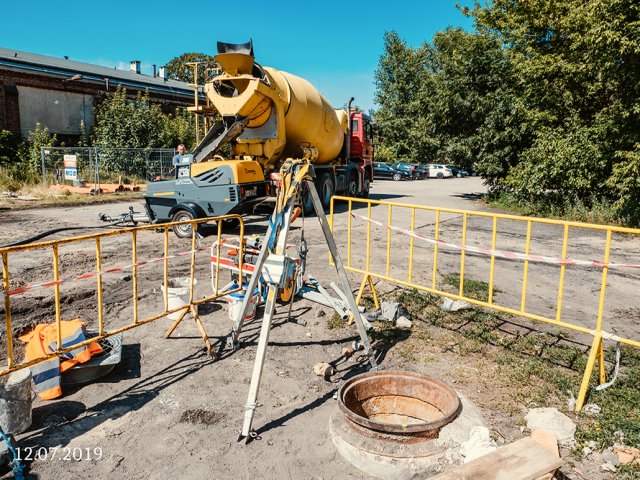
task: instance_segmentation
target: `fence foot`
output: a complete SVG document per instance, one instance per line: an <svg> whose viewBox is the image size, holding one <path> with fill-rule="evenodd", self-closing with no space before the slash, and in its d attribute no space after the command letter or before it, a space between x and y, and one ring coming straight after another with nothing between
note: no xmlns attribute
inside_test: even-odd
<svg viewBox="0 0 640 480"><path fill-rule="evenodd" d="M575 410L576 413L580 412L584 404L594 366L597 359L599 366L601 383L604 383L604 357L601 332L595 334L589 355L583 378L576 403Z"/></svg>
<svg viewBox="0 0 640 480"><path fill-rule="evenodd" d="M169 338L174 331L184 318L187 313L189 313L190 309L186 308L186 309L182 311L182 312L178 318L171 326L167 331L165 334L165 338Z"/></svg>
<svg viewBox="0 0 640 480"><path fill-rule="evenodd" d="M372 278L368 273L364 277L361 283L356 300L356 305L359 305L365 292L365 289L368 285L369 289L369 293L373 296L375 308L379 310L381 308ZM351 314L348 324L351 325L354 320Z"/></svg>

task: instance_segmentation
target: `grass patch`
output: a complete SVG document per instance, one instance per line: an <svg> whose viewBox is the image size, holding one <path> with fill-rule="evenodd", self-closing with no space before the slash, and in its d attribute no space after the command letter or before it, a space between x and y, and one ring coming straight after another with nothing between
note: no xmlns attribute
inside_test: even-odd
<svg viewBox="0 0 640 480"><path fill-rule="evenodd" d="M608 202L595 198L590 201L588 205L578 200L560 202L556 200L544 202L530 202L520 199L509 193L504 193L500 195L485 198L485 202L489 207L503 209L522 216L536 216L564 220L603 224L618 225L622 223L616 215L615 210Z"/></svg>
<svg viewBox="0 0 640 480"><path fill-rule="evenodd" d="M483 281L476 280L465 278L464 281L464 295L470 298L486 302L488 300L489 290L489 284ZM444 276L443 280L443 284L451 286L459 290L460 286L460 279L459 274L449 273ZM493 294L500 293L502 291L494 287Z"/></svg>
<svg viewBox="0 0 640 480"><path fill-rule="evenodd" d="M434 348L457 355L453 360L462 366L485 361L495 365L483 374L483 378L497 387L496 408L510 415L520 416L523 407L554 406L566 412L566 401L570 393L577 396L588 353L588 346L571 341L571 332L544 332L528 327L528 322L515 322L512 316L480 308L455 312L443 312L439 307L439 297L414 290L401 290L395 294L396 300L404 304L416 322L410 335L391 327L382 327L373 337L395 342L407 340L397 352L403 362L420 362L426 354L432 354ZM617 442L633 447L640 443L640 351L627 346L623 350L621 371L617 381L609 388L600 392L591 391L586 401L600 405L602 413L592 417L585 414L578 415L576 439L578 444L577 451L589 441L595 441L604 449ZM465 281L465 292L485 300L489 287L485 282ZM621 466L619 470L620 478L639 478L640 466ZM615 348L606 350L607 370L611 369L615 358ZM458 277L448 276L448 284L458 286ZM444 336L441 331L425 330L430 325L450 332ZM597 385L597 367L591 384Z"/></svg>
<svg viewBox="0 0 640 480"><path fill-rule="evenodd" d="M333 315L327 319L327 328L330 330L334 330L341 329L345 327L345 321L343 320L341 316L336 313L333 313Z"/></svg>
<svg viewBox="0 0 640 480"><path fill-rule="evenodd" d="M582 415L585 421L576 431L576 440L581 444L585 444L589 441L595 441L603 448L612 446L615 441L631 446L637 447L640 441L640 352L630 347L623 347L621 370L615 383L609 388L599 392L592 390L586 400L596 404L602 408L601 414L593 417ZM609 349L604 353L608 359L614 360L615 356L614 349ZM590 382L592 386L597 384L597 367ZM640 467L636 466L635 473L640 474Z"/></svg>

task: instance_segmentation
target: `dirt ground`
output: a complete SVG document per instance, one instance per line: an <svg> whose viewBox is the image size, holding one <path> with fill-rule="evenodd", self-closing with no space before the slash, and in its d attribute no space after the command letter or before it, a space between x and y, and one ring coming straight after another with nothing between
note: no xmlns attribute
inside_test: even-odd
<svg viewBox="0 0 640 480"><path fill-rule="evenodd" d="M329 382L313 374L313 364L335 360L357 335L354 327L329 329L330 309L300 300L293 304L291 321L287 321L288 306L279 306L271 337L254 425L259 437L249 445L235 442L242 421L261 317L247 325L242 335L242 348L236 352L224 351L220 360L214 361L203 351L203 344L193 320L184 320L170 340L162 337L171 322L165 319L125 332L122 363L111 373L93 384L66 387L62 399L46 402L35 399L31 429L17 437L21 448L48 448L49 456L30 462L32 478L154 478L369 479L337 454L328 434L329 417L338 411L333 395L343 380L367 368L355 359L338 365L338 374ZM495 367L479 352L465 351L462 358L452 333L425 326L422 331L433 340L431 351L409 356L402 337L389 342L381 365L385 369L401 368L426 373L449 383L479 405L500 444L525 436L521 428L526 406L508 413L493 406L511 390L486 383L482 372ZM485 191L480 178L376 183L371 198L477 211L488 210L477 198ZM0 211L0 245L57 226L97 223L98 212L114 215L126 210L125 203L17 211ZM639 273L635 270L610 271L604 319L605 330L637 340L640 336L640 307L636 288ZM562 319L590 328L595 326L601 270L574 266L566 270ZM131 271L105 276L104 313L108 329L129 324L133 317ZM560 267L531 265L526 305L529 312L555 317ZM97 324L95 279L62 286L62 319L80 318L94 328ZM53 294L50 288L12 297L13 325L26 327L54 319ZM9 257L11 287L52 280L51 249ZM520 307L523 270L520 262L496 260L495 303L516 309ZM310 246L307 271L327 286L338 277L328 265L328 252L315 217L304 220L304 235ZM139 315L142 320L162 311L162 271L160 263L139 268ZM62 278L95 270L95 242L89 241L60 247ZM203 305L199 310L208 334L220 348L231 325L224 302ZM575 259L601 260L605 235L573 231L567 253ZM531 253L559 256L562 250L562 229L551 225L533 228ZM103 270L131 263L130 235L103 240ZM407 279L409 238L393 232L389 269L392 277ZM413 282L430 285L433 269L433 246L415 242ZM498 228L497 248L523 251L526 226L504 221ZM638 263L640 239L614 235L611 261ZM352 218L351 266L365 265L366 225L361 219ZM566 478L615 478L595 464L570 460L562 470ZM372 227L372 268L383 274L386 268L386 229ZM469 217L467 243L490 247L491 220ZM139 261L162 256L162 235L151 231L138 237ZM436 281L460 270L460 251L440 248ZM465 256L465 279L488 281L488 258L477 255ZM459 243L463 218L459 214L442 214L440 238ZM212 288L207 254L197 256L197 298L205 297ZM347 219L343 205L336 216L336 240L346 261ZM416 213L416 230L432 237L435 214ZM246 219L247 234L265 231L265 216L251 216ZM171 262L171 277L188 274L188 262L181 258ZM393 225L410 226L411 211L392 211ZM171 236L171 254L188 250L191 242ZM384 223L388 219L387 207L374 207L373 216ZM303 231L300 219L290 235L295 242ZM64 457L69 449L83 452L80 460ZM351 285L356 289L362 277L350 273ZM393 290L393 285L378 283L381 292ZM589 342L576 333L575 342ZM202 244L212 245L210 236ZM532 328L547 329L542 323Z"/></svg>

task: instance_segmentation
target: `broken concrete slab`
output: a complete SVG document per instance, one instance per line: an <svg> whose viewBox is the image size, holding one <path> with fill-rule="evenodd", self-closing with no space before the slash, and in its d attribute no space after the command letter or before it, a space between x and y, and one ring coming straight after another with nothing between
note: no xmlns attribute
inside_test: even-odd
<svg viewBox="0 0 640 480"><path fill-rule="evenodd" d="M413 324L412 325L412 321L405 316L400 316L396 321L396 327L404 329L411 329Z"/></svg>
<svg viewBox="0 0 640 480"><path fill-rule="evenodd" d="M471 304L465 301L455 300L445 297L440 308L446 312L453 312L461 310L473 308Z"/></svg>
<svg viewBox="0 0 640 480"><path fill-rule="evenodd" d="M527 428L546 431L554 434L558 439L560 445L571 448L575 445L575 436L576 427L575 423L565 415L554 408L535 408L530 410L525 417L527 424Z"/></svg>
<svg viewBox="0 0 640 480"><path fill-rule="evenodd" d="M462 443L460 448L460 452L464 457L464 463L468 463L497 449L495 441L491 438L489 428L482 426L476 426L471 431L468 440Z"/></svg>

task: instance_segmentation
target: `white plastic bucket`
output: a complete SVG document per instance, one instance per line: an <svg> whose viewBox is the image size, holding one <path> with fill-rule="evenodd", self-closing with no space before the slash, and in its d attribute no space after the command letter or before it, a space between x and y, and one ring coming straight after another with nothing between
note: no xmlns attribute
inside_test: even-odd
<svg viewBox="0 0 640 480"><path fill-rule="evenodd" d="M189 299L190 281L190 277L181 277L174 279L169 279L168 282L167 294L168 300L168 311L188 304ZM168 315L168 318L175 321L182 315L182 311L178 311ZM163 283L160 288L164 299L165 287ZM197 279L194 278L194 288L197 283Z"/></svg>
<svg viewBox="0 0 640 480"><path fill-rule="evenodd" d="M237 292L226 295L225 298L228 303L228 314L230 320L235 321L240 313L246 293L246 287L245 289ZM244 318L245 320L249 320L255 318L257 305L259 304L260 298L260 293L258 288L256 288L249 303L247 311ZM236 284L231 287L231 289L238 288Z"/></svg>

